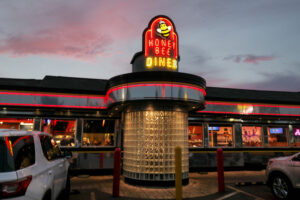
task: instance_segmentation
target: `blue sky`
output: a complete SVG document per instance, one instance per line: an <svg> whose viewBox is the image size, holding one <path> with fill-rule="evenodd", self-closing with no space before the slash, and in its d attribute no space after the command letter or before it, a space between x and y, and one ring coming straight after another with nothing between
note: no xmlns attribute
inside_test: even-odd
<svg viewBox="0 0 300 200"><path fill-rule="evenodd" d="M137 52L142 50L142 34L152 17L161 14L169 16L175 24L179 37L179 54L181 58L179 65L179 71L195 74L206 78L207 86L264 90L300 91L300 22L300 1L294 0L255 0L251 1L231 0L168 1L160 0L149 1L137 0L120 1L80 0L65 1L57 0L28 0L24 1L12 0L2 0L0 4L0 77L40 79L47 75L107 79L120 74L132 72L130 62L133 55Z"/></svg>

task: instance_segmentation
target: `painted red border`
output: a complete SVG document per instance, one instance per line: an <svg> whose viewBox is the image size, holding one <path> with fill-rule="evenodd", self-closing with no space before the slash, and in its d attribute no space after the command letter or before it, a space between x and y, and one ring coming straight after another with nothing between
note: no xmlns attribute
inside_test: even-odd
<svg viewBox="0 0 300 200"><path fill-rule="evenodd" d="M38 96L55 97L72 98L82 98L99 99L105 99L105 97L103 96L95 96L79 95L75 95L59 94L51 94L35 93L19 92L0 92L0 96L1 94L6 95L15 95L32 96Z"/></svg>
<svg viewBox="0 0 300 200"><path fill-rule="evenodd" d="M106 96L108 99L108 97L112 92L123 89L138 87L169 87L173 87L186 88L199 91L205 96L206 96L206 91L204 89L197 87L186 85L177 84L167 83L140 83L142 84L138 84L126 85L117 87L109 89Z"/></svg>
<svg viewBox="0 0 300 200"><path fill-rule="evenodd" d="M237 115L235 114L242 115L260 115L275 116L300 116L300 114L286 114L270 113L247 113L247 114L239 112L229 112L213 111L196 111L199 113L217 114L233 114Z"/></svg>
<svg viewBox="0 0 300 200"><path fill-rule="evenodd" d="M271 107L288 108L296 108L300 109L300 106L290 105L292 106L288 105L278 105L262 104L258 104L244 103L240 103L224 102L214 102L206 101L206 104L209 105L218 105L235 106L247 106L264 107Z"/></svg>
<svg viewBox="0 0 300 200"><path fill-rule="evenodd" d="M107 109L107 106L82 106L66 105L55 105L39 104L32 104L16 103L0 103L0 105L7 106L22 106L39 107L49 107L66 108L75 108L92 109Z"/></svg>

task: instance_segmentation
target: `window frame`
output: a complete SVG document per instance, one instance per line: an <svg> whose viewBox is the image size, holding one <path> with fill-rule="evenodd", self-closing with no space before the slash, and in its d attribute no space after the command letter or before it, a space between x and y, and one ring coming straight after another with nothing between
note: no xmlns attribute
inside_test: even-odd
<svg viewBox="0 0 300 200"><path fill-rule="evenodd" d="M53 161L57 160L58 159L63 158L63 154L58 145L56 143L56 146L59 151L59 155L54 156L56 157L51 157L49 160L48 155L49 148L47 151L46 149L47 153L45 155L45 149L43 147L42 137L50 138L49 139L51 144L51 140L54 140L55 141L53 137L45 134L41 134L39 135L39 139L41 146L42 150L42 154L45 159L50 162ZM54 149L54 145L50 145L53 147Z"/></svg>
<svg viewBox="0 0 300 200"><path fill-rule="evenodd" d="M118 133L117 128L118 128L117 125L119 123L115 122L119 119L103 118L96 118L98 119L92 118L84 118L82 119L81 134L80 147L83 148L88 148L92 147L93 148L97 147L102 148L107 148L116 147L117 141L117 131ZM88 146L84 146L83 143L84 127L85 121L89 121L88 120L100 121L101 120L113 120L114 122L114 144L113 144L109 146L98 146L92 145ZM104 132L103 134L105 134Z"/></svg>
<svg viewBox="0 0 300 200"><path fill-rule="evenodd" d="M264 148L265 146L265 142L264 138L265 132L264 134L263 124L254 124L244 123L246 124L241 123L241 130L242 146L244 148ZM245 126L260 127L261 129L261 145L260 147L250 146L244 146L243 137L243 127Z"/></svg>
<svg viewBox="0 0 300 200"><path fill-rule="evenodd" d="M232 123L226 123L222 122L224 123L212 122L213 123L208 122L207 130L208 142L208 148L236 148L235 145L236 147L235 131L235 125ZM210 140L209 131L209 127L215 127L213 126L217 126L222 127L220 126L227 127L231 127L232 129L232 144L233 142L232 146L210 146Z"/></svg>
<svg viewBox="0 0 300 200"><path fill-rule="evenodd" d="M266 135L268 139L268 142L266 144L268 148L290 148L291 146L289 139L290 141L290 135L289 128L287 124L281 124L283 125L277 124L267 124L265 125L266 127ZM270 146L270 135L272 134L269 134L269 128L283 128L286 139L286 141L287 145L285 146Z"/></svg>
<svg viewBox="0 0 300 200"><path fill-rule="evenodd" d="M43 129L43 120L47 119L54 120L66 120L75 121L75 125L74 138L74 147L78 147L79 146L75 144L78 143L79 143L77 137L77 131L78 127L77 122L78 124L78 118L62 118L58 117L58 118L51 117L47 118L45 117L41 117L40 124L40 129L43 133L44 132ZM73 146L71 146L61 145L59 144L58 146L66 148L69 148ZM49 134L54 140L54 135L51 133L46 133Z"/></svg>
<svg viewBox="0 0 300 200"><path fill-rule="evenodd" d="M202 132L202 145L200 146L194 147L190 147L189 145L190 141L188 137L188 148L204 148L204 123L200 122L202 123L193 122L189 122L188 125L188 130L190 126L201 126ZM189 134L188 135L189 137Z"/></svg>

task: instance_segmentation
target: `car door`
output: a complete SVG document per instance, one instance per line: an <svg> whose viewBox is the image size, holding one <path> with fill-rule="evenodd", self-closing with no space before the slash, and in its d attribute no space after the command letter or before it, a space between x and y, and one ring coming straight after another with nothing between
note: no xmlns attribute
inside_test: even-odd
<svg viewBox="0 0 300 200"><path fill-rule="evenodd" d="M68 166L66 166L67 164L67 162L63 155L58 146L53 138L51 138L51 142L55 156L55 160L56 164L55 169L55 183L57 187L56 190L59 193L65 187L65 183L67 176L67 170Z"/></svg>
<svg viewBox="0 0 300 200"><path fill-rule="evenodd" d="M294 176L292 176L294 180L292 181L294 182L296 187L299 188L300 188L300 152L299 154L295 156L292 160L292 175Z"/></svg>
<svg viewBox="0 0 300 200"><path fill-rule="evenodd" d="M63 188L63 184L62 180L64 175L63 168L63 164L61 163L62 159L61 153L57 145L53 139L50 136L44 135L42 136L41 137L41 142L43 150L44 155L48 162L48 175L53 178L53 184L52 182L53 190L53 194L55 198L56 198L62 189Z"/></svg>

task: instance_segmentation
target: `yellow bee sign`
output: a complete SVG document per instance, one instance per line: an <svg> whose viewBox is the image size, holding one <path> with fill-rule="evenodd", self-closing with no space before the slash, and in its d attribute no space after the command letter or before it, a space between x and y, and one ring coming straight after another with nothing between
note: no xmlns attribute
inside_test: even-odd
<svg viewBox="0 0 300 200"><path fill-rule="evenodd" d="M145 59L145 65L148 70L165 70L178 71L178 37L173 22L168 17L164 16L158 16L153 18L150 22L148 27L144 32L144 38L143 47Z"/></svg>

